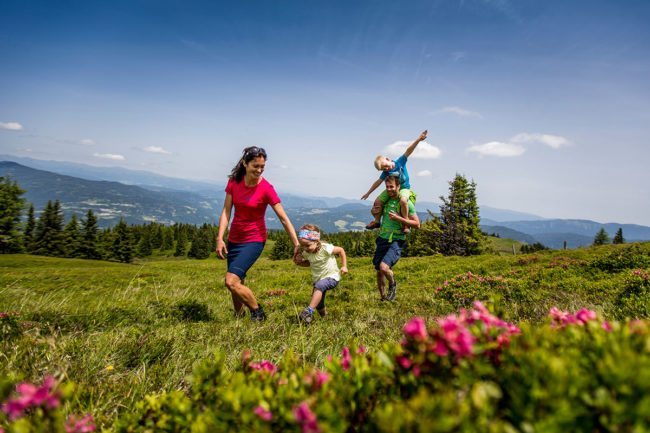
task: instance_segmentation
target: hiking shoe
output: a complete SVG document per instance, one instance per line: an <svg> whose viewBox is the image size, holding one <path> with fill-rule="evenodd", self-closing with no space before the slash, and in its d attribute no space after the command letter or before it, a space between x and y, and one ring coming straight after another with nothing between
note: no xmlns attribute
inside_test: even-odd
<svg viewBox="0 0 650 433"><path fill-rule="evenodd" d="M386 299L389 301L394 301L396 297L396 282L395 282L391 284L390 283L388 287Z"/></svg>
<svg viewBox="0 0 650 433"><path fill-rule="evenodd" d="M313 313L311 313L306 309L304 309L298 316L300 320L307 324L309 324L312 322L313 318Z"/></svg>
<svg viewBox="0 0 650 433"><path fill-rule="evenodd" d="M373 221L371 222L365 226L365 229L370 230L376 229L380 227L380 223L376 221Z"/></svg>
<svg viewBox="0 0 650 433"><path fill-rule="evenodd" d="M255 310L251 310L250 314L251 318L251 321L257 321L262 322L260 321L265 321L266 319L267 318L262 306L260 306Z"/></svg>

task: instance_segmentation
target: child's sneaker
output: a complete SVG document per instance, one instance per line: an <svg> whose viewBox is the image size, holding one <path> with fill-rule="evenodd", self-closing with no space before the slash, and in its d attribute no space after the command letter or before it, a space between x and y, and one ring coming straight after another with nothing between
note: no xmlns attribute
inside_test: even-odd
<svg viewBox="0 0 650 433"><path fill-rule="evenodd" d="M267 318L262 306L260 305L256 310L252 310L250 311L251 321L257 321L262 322L260 321L265 321L266 319Z"/></svg>
<svg viewBox="0 0 650 433"><path fill-rule="evenodd" d="M366 225L365 228L365 229L370 230L376 229L380 227L380 223L375 220L373 220L373 221Z"/></svg>
<svg viewBox="0 0 650 433"><path fill-rule="evenodd" d="M309 312L309 310L305 309L304 309L298 316L300 320L307 324L309 324L312 322L313 318L313 313Z"/></svg>
<svg viewBox="0 0 650 433"><path fill-rule="evenodd" d="M397 286L396 282L391 283L393 284L389 284L387 292L386 299L389 301L394 301L396 297L396 286Z"/></svg>
<svg viewBox="0 0 650 433"><path fill-rule="evenodd" d="M410 227L406 226L404 226L403 229L403 233L405 234L409 234L411 231Z"/></svg>

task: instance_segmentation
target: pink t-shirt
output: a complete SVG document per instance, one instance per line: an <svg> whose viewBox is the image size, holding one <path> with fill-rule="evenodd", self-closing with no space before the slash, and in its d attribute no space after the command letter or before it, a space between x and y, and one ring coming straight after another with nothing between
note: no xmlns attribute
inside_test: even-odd
<svg viewBox="0 0 650 433"><path fill-rule="evenodd" d="M266 237L265 212L268 204L273 205L280 203L280 199L274 188L267 180L263 178L258 185L251 187L246 186L244 180L238 183L231 179L228 182L224 192L231 194L235 211L228 237L228 241L233 243L264 242Z"/></svg>

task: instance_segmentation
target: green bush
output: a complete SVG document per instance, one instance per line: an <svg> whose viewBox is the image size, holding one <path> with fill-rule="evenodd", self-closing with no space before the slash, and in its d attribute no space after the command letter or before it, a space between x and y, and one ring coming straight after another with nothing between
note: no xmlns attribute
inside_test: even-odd
<svg viewBox="0 0 650 433"><path fill-rule="evenodd" d="M624 286L617 298L615 303L617 310L615 315L619 318L624 318L628 317L635 318L646 318L650 317L650 275L646 271L638 269L631 272L624 280Z"/></svg>
<svg viewBox="0 0 650 433"><path fill-rule="evenodd" d="M212 318L211 312L208 306L204 303L194 300L185 300L178 303L174 306L174 315L180 320L190 322L210 321Z"/></svg>
<svg viewBox="0 0 650 433"><path fill-rule="evenodd" d="M626 269L644 268L650 266L650 257L645 253L641 249L638 245L632 245L627 247L615 250L603 257L599 257L595 259L590 263L590 267L608 272L619 272Z"/></svg>

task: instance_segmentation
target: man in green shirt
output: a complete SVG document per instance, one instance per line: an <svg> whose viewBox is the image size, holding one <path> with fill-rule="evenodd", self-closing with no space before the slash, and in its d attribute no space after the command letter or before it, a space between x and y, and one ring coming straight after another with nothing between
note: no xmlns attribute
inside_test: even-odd
<svg viewBox="0 0 650 433"><path fill-rule="evenodd" d="M394 301L396 294L396 284L392 268L400 258L406 236L403 231L403 225L412 228L420 228L420 222L413 203L409 201L408 218L404 218L399 214L400 204L399 196L400 182L398 177L390 176L385 179L385 184L389 199L384 205L379 234L376 240L376 249L373 261L377 274L377 286L382 300ZM386 292L386 281L388 281L388 289Z"/></svg>

